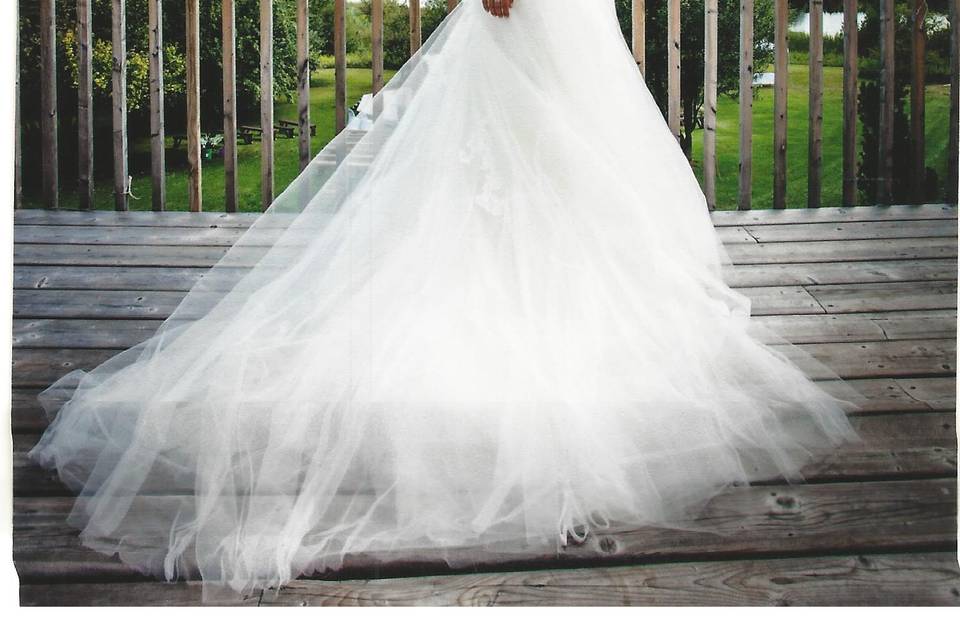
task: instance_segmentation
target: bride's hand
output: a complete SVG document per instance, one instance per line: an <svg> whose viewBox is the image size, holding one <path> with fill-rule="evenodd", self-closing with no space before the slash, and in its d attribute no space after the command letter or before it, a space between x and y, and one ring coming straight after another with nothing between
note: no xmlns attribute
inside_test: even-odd
<svg viewBox="0 0 960 640"><path fill-rule="evenodd" d="M502 17L509 17L510 8L512 7L514 0L483 0L483 8L488 12L495 16Z"/></svg>

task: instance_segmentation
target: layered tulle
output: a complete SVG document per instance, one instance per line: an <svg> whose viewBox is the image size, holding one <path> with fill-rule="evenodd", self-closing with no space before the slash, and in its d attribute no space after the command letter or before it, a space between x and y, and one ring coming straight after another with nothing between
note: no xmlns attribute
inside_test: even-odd
<svg viewBox="0 0 960 640"><path fill-rule="evenodd" d="M463 547L493 547L500 553L550 550L609 526L693 526L697 509L728 484L778 477L796 480L817 451L855 437L840 405L809 379L831 375L788 345L765 346L749 322L749 300L725 286L720 275L724 257L694 176L635 68L608 0L517 0L509 20L488 17L477 0L466 0L374 101L372 129L341 133L192 291L155 336L91 371L71 373L42 395L57 417L31 455L81 495L70 517L86 544L160 577L191 576L244 593L318 570L337 570L347 554L417 551L442 558Z"/></svg>

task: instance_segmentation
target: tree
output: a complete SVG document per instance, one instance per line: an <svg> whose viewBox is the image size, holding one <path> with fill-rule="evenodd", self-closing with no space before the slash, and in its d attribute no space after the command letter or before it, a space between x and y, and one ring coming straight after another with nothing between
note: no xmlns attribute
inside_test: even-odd
<svg viewBox="0 0 960 640"><path fill-rule="evenodd" d="M688 158L692 157L692 139L694 130L702 126L704 62L704 0L681 0L681 145ZM667 44L665 35L667 31L667 3L659 2L646 5L646 83L664 114L667 109ZM718 92L736 97L739 92L739 0L719 0L718 29ZM754 23L754 69L763 69L773 61L774 9L773 0L757 0L755 4ZM615 0L623 34L629 43L632 39L631 0Z"/></svg>

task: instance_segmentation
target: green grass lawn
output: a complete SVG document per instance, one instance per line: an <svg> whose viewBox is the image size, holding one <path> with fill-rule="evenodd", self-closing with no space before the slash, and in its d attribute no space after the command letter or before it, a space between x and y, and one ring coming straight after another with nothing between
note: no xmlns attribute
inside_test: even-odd
<svg viewBox="0 0 960 640"><path fill-rule="evenodd" d="M317 134L313 139L312 148L315 154L333 138L335 127L334 92L334 70L319 70L314 74L311 92L311 121L317 124ZM238 172L239 206L242 211L261 211L260 142L249 145L240 144L238 148ZM173 150L173 139L167 138L167 210L188 210L187 180L184 144ZM299 173L298 140L278 137L275 144L275 193L279 194ZM222 211L225 205L223 159L203 160L202 190L204 211ZM354 105L363 95L371 90L372 78L370 71L362 69L347 69L348 106ZM131 210L149 210L151 206L151 181L148 168L145 173L134 174L132 192L137 199L130 199ZM98 176L95 193L95 208L113 209L112 179ZM281 102L275 105L275 119L297 120L297 104ZM149 155L149 139L131 140L131 154L140 154L140 166L149 166L149 161L142 158ZM76 192L61 190L61 207L76 209L78 202ZM40 206L38 197L27 197L26 206ZM385 75L388 80L394 73L388 70ZM242 122L256 126L260 122Z"/></svg>
<svg viewBox="0 0 960 640"><path fill-rule="evenodd" d="M788 207L803 207L806 203L808 88L806 65L791 65L788 125ZM828 67L824 69L823 206L829 206L841 203L842 68ZM773 88L763 88L754 101L754 135L753 208L772 207L773 167ZM736 208L738 158L738 107L736 99L721 95L718 106L718 167L717 204L720 209ZM927 163L945 176L949 111L949 86L927 86ZM334 136L334 99L333 70L316 71L313 79L311 117L317 125L317 135L313 139L313 151L317 152ZM260 143L238 146L240 207L244 211L260 211ZM167 209L185 211L188 207L184 149L173 150L172 139L168 141L167 166ZM275 149L275 193L279 194L298 174L298 139L277 138ZM203 209L217 211L224 209L224 179L222 158L203 162ZM354 105L371 87L371 73L364 69L348 69L348 105ZM147 170L134 176L132 210L151 209L150 177ZM108 176L98 176L95 200L96 208L113 208L112 181ZM149 140L145 138L132 141L130 153L139 155L135 166L149 166ZM296 120L296 104L278 103L275 109L276 119ZM697 131L694 140L694 166L699 176L702 169L702 131ZM77 206L76 192L61 193L61 206L72 209ZM39 206L39 198L34 194L27 194L25 206Z"/></svg>
<svg viewBox="0 0 960 640"><path fill-rule="evenodd" d="M789 72L787 169L788 173L787 206L792 207L805 207L807 202L808 70L806 65L790 65ZM842 67L824 67L824 84L822 206L840 206L842 193ZM773 87L761 88L754 101L752 205L755 209L772 208L773 180ZM738 189L738 169L739 123L737 97L721 96L718 101L717 150L718 162L717 209L735 209ZM926 147L927 165L936 169L940 176L946 175L949 110L949 85L927 85L926 90ZM702 177L702 129L694 135L693 160L698 177Z"/></svg>

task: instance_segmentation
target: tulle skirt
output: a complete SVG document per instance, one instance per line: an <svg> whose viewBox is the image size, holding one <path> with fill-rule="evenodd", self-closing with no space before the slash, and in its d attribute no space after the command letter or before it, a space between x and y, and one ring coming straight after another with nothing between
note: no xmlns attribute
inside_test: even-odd
<svg viewBox="0 0 960 640"><path fill-rule="evenodd" d="M725 285L720 274L725 258L695 178L625 47L609 0L520 0L507 20L488 17L477 0L466 0L374 100L369 131L340 134L189 294L155 336L89 372L72 372L41 395L55 419L31 454L80 495L70 518L86 545L167 580L186 575L242 593L281 585L303 573L337 570L349 554L417 551L449 559L451 549L494 548L500 553L547 551L610 527L696 527L696 512L730 484L779 477L794 481L818 452L856 438L841 404L810 379L833 375L774 336L759 336L746 298Z"/></svg>

